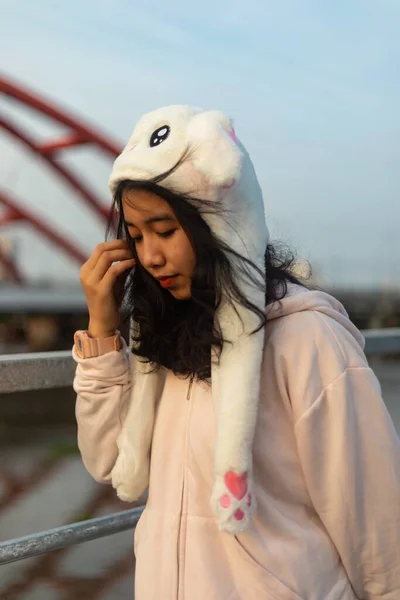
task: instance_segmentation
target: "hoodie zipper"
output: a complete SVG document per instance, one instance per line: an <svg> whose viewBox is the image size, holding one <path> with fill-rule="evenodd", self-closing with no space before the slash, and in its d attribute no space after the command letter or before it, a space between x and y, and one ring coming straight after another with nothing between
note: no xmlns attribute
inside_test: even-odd
<svg viewBox="0 0 400 600"><path fill-rule="evenodd" d="M189 431L191 411L191 404L187 408L184 455L183 476L181 502L181 512L178 537L178 573L177 584L178 582L177 599L184 599L184 568L185 554L186 534L187 512L187 499L186 478L186 474L188 454L188 449ZM190 401L191 398L194 376L192 375L189 383L186 397L186 401Z"/></svg>

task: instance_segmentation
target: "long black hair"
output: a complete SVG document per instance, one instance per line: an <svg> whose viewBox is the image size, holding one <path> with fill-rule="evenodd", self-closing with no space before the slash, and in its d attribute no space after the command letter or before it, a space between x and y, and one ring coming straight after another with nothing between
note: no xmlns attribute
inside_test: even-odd
<svg viewBox="0 0 400 600"><path fill-rule="evenodd" d="M192 244L196 258L196 265L191 284L191 298L187 300L176 300L167 290L163 289L138 261L127 278L124 289L124 311L137 325L131 350L136 355L152 363L155 368L163 367L172 370L176 375L193 376L201 380L209 380L211 373L211 350L218 361L224 343L230 342L223 338L215 314L222 301L222 293L227 302L235 302L252 311L259 319L257 331L266 325L266 313L246 298L237 282L242 276L265 291L265 306L287 295L287 282L301 283L292 271L296 257L282 246L267 245L265 253L265 274L250 260L236 252L215 236L203 217L205 212L216 210L213 203L202 200L196 200L170 190L154 182L148 182L127 180L119 184L114 196L112 215L116 218L115 229L117 238L127 240L136 259L136 249L125 223L122 199L125 193L132 190L147 190L161 197L168 203Z"/></svg>

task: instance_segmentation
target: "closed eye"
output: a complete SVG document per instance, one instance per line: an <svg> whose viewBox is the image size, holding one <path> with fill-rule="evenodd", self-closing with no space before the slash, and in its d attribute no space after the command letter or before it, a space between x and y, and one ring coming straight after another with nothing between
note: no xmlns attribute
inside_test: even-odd
<svg viewBox="0 0 400 600"><path fill-rule="evenodd" d="M165 232L159 232L158 235L163 238L166 238L170 237L175 233L176 229L172 229Z"/></svg>
<svg viewBox="0 0 400 600"><path fill-rule="evenodd" d="M176 227L175 229L172 229L165 232L157 232L157 235L162 238L168 238L172 236L176 231ZM131 240L136 244L140 243L142 241L143 237L142 235L137 235L139 236L135 236L131 237Z"/></svg>

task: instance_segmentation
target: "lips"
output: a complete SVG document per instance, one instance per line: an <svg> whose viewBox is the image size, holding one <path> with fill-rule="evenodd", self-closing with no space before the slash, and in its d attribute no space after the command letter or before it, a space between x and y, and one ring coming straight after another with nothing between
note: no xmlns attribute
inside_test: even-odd
<svg viewBox="0 0 400 600"><path fill-rule="evenodd" d="M159 277L158 280L163 288L167 288L171 285L173 281L176 277L176 275L172 276Z"/></svg>

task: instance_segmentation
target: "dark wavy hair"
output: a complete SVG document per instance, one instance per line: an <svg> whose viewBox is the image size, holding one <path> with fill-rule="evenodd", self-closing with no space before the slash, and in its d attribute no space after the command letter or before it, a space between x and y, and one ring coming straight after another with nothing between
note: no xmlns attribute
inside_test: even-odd
<svg viewBox="0 0 400 600"><path fill-rule="evenodd" d="M191 298L187 300L177 300L166 290L162 288L137 260L136 265L129 274L124 283L122 295L124 313L137 324L131 349L134 354L153 364L155 368L163 367L172 370L176 375L193 376L201 380L209 380L211 373L211 356L218 360L224 344L230 341L223 338L215 314L222 301L222 294L228 302L235 302L252 311L259 319L257 331L266 325L266 313L250 301L241 291L238 282L242 277L265 291L265 306L286 296L288 282L301 283L293 272L295 256L282 245L267 245L265 252L265 276L253 262L239 254L214 235L203 217L205 213L217 210L212 202L190 198L165 188L158 183L127 180L119 184L114 196L112 214L116 220L114 227L117 238L127 240L136 259L136 249L125 223L122 198L126 192L139 189L151 192L164 199L168 203L192 244L196 258L196 266L191 285Z"/></svg>

